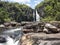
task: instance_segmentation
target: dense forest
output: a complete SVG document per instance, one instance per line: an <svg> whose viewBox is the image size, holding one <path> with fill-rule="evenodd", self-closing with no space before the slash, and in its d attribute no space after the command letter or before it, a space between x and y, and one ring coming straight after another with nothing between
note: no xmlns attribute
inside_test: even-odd
<svg viewBox="0 0 60 45"><path fill-rule="evenodd" d="M30 7L24 4L14 3L8 2L0 1L0 23L13 21L21 22L22 21L32 21L33 20L32 13L33 9Z"/></svg>
<svg viewBox="0 0 60 45"><path fill-rule="evenodd" d="M60 21L60 0L45 0L43 1L36 6L36 8L41 16L43 17L42 20L45 21Z"/></svg>
<svg viewBox="0 0 60 45"><path fill-rule="evenodd" d="M21 22L22 21L33 21L33 10L35 9L33 9L30 7L24 4L15 3L14 1L14 3L10 2L2 1L0 0L0 23L8 22L13 21ZM37 9L39 14L42 18L40 19L43 21L60 21L60 0L45 0L40 3L36 5L35 10L36 10Z"/></svg>

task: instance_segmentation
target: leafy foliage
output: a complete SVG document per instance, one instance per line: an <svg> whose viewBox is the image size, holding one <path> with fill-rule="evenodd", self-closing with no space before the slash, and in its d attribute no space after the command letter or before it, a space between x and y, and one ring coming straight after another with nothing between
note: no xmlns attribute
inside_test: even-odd
<svg viewBox="0 0 60 45"><path fill-rule="evenodd" d="M36 6L36 9L39 11L42 9L43 12L44 12L44 18L42 18L42 20L46 20L46 21L52 21L52 20L60 21L60 16L59 15L60 15L60 1L59 0L44 0L43 3L42 2ZM41 4L42 3L42 5ZM41 8L42 7L42 8ZM43 8L43 9L42 9Z"/></svg>
<svg viewBox="0 0 60 45"><path fill-rule="evenodd" d="M33 9L28 6L24 4L14 3L8 2L0 1L0 22L11 21L15 20L15 21L19 22L24 21L29 21L27 20L32 21L33 20L32 13Z"/></svg>

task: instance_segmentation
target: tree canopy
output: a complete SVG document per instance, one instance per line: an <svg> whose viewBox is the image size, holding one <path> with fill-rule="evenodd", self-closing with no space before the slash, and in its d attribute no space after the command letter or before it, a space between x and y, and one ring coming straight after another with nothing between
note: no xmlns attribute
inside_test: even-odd
<svg viewBox="0 0 60 45"><path fill-rule="evenodd" d="M30 7L24 4L14 3L2 1L0 1L0 22L13 21L13 20L18 22L25 21L32 21L33 20L32 13L33 9Z"/></svg>
<svg viewBox="0 0 60 45"><path fill-rule="evenodd" d="M0 22L6 22L15 21L19 22L24 21L33 21L33 12L35 10L30 7L24 4L15 3L2 1L0 0ZM38 12L42 18L43 21L60 21L60 0L45 0L43 1L37 5L36 4L35 11L37 8Z"/></svg>
<svg viewBox="0 0 60 45"><path fill-rule="evenodd" d="M60 0L44 0L43 2L39 3L36 7L36 8L40 13L40 9L41 10L44 12L44 16L43 20L48 21L55 21L53 20L58 21L60 21ZM43 9L40 8L42 7Z"/></svg>

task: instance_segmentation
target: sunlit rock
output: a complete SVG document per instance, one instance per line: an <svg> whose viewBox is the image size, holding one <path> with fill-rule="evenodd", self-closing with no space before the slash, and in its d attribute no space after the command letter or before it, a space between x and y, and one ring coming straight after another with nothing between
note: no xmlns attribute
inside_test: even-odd
<svg viewBox="0 0 60 45"><path fill-rule="evenodd" d="M0 28L4 28L5 27L2 23L0 26Z"/></svg>
<svg viewBox="0 0 60 45"><path fill-rule="evenodd" d="M22 45L60 45L60 33L56 34L51 34L39 33L29 33L24 35L23 34L22 41Z"/></svg>
<svg viewBox="0 0 60 45"><path fill-rule="evenodd" d="M57 29L57 27L52 25L48 23L46 23L45 26L49 31L54 32L54 33L59 32Z"/></svg>

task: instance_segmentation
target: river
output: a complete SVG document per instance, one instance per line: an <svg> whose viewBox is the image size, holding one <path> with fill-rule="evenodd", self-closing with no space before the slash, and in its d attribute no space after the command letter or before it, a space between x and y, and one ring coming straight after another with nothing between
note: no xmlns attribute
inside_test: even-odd
<svg viewBox="0 0 60 45"><path fill-rule="evenodd" d="M0 45L20 45L20 41L22 34L23 36L22 28L15 28L17 29L12 29L4 31L0 34Z"/></svg>

